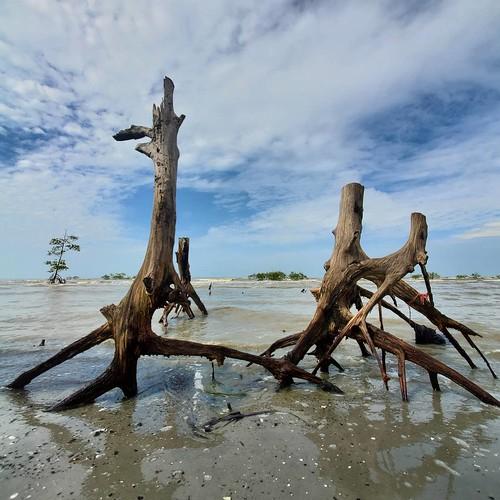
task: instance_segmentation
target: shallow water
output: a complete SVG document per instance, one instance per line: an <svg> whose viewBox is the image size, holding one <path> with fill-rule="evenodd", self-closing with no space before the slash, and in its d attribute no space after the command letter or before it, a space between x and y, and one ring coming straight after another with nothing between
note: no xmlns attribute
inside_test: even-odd
<svg viewBox="0 0 500 500"><path fill-rule="evenodd" d="M21 392L0 390L1 479L5 499L18 492L18 498L149 498L283 498L496 498L500 489L500 411L483 404L458 387L441 378L442 393L432 393L425 371L408 364L410 404L401 404L396 366L389 358L390 392L383 390L375 360L361 358L356 343L347 340L335 353L346 372L330 374L331 380L345 391L345 396L332 396L304 383L277 392L275 380L261 368L229 360L215 371L216 382L212 381L210 362L197 359L141 359L139 367L139 397L125 402L116 390L84 408L56 414L43 411L46 407L99 374L112 357L112 343L106 343L46 373ZM131 283L88 281L53 288L38 282L0 282L0 385L100 324L100 306L119 301ZM182 317L170 320L168 336L211 343L222 343L259 353L278 337L302 330L316 306L309 292L301 294L301 289L316 286L319 282L278 283L214 280L212 296L208 296L208 280L194 282L210 313L190 321ZM439 281L433 284L436 306L485 335L478 343L496 369L500 372L500 282L466 282ZM478 370L470 370L450 345L425 347L426 351L450 364L500 398L500 387L475 354ZM226 412L227 402L240 411L279 410L267 415L248 418L208 434L203 431L202 423ZM386 313L386 328L412 343L413 334L404 323ZM153 320L154 330L161 333L157 315ZM304 366L311 369L313 361L306 359ZM412 284L423 290L421 281ZM46 347L37 346L45 338Z"/></svg>

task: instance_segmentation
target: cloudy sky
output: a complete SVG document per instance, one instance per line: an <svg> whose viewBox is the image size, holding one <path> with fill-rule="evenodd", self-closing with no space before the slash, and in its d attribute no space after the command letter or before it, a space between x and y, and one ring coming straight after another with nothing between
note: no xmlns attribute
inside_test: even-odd
<svg viewBox="0 0 500 500"><path fill-rule="evenodd" d="M91 277L111 272L135 273L141 261L148 235L152 192L152 168L148 159L134 151L132 142L114 142L111 134L131 123L150 125L152 103L160 101L164 74L176 82L175 111L188 115L180 131L178 234L192 237L192 271L195 276L240 276L271 269L294 270L321 277L323 262L330 253L341 185L355 180L366 185L363 247L373 257L396 250L406 238L411 211L425 212L429 225L429 269L448 275L475 272L500 275L500 4L499 0L407 1L329 1L281 0L86 1L6 0L0 2L0 278L44 277L48 239L67 230L80 236L82 252L68 258L72 274Z"/></svg>

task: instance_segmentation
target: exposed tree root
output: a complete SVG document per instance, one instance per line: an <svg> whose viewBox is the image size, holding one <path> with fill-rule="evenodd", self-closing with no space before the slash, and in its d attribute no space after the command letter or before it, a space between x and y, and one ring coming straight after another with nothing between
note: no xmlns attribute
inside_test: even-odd
<svg viewBox="0 0 500 500"><path fill-rule="evenodd" d="M324 368L333 352L344 338L351 337L366 343L376 358L386 387L388 379L386 371L385 353L389 352L397 356L401 393L404 400L408 399L405 365L407 360L427 369L433 389L438 391L437 373L443 375L460 385L483 401L498 406L498 400L462 375L418 349L366 322L367 315L375 306L379 307L379 319L383 325L380 306L388 308L412 326L416 323L382 299L386 295L397 296L426 317L444 333L471 366L475 366L468 355L446 328L453 328L461 332L468 341L473 342L470 336L479 336L476 332L443 314L434 306L430 282L426 279L427 294L423 296L401 279L413 270L415 265L420 265L425 277L427 225L423 214L412 214L409 239L400 250L386 257L371 259L365 254L360 245L361 225L363 209L363 187L358 184L349 184L343 188L338 225L334 232L336 241L332 255L325 265L326 273L320 289L313 292L318 302L316 312L306 329L301 333L288 336L273 343L263 354L270 356L276 349L292 345L294 347L285 357L297 365L313 345L325 338L325 332L335 332L327 348L313 371ZM358 282L362 277L373 282L379 287L373 293L359 287ZM489 368L495 378L495 373L481 351L472 343ZM365 305L358 304L360 293L369 299ZM358 305L359 311L354 315L349 311L354 304ZM382 360L378 355L375 347L382 348Z"/></svg>
<svg viewBox="0 0 500 500"><path fill-rule="evenodd" d="M223 364L225 359L229 358L247 361L263 366L277 379L282 386L290 385L296 379L301 379L314 384L326 391L340 394L344 394L341 389L327 380L317 377L295 365L286 359L278 359L257 355L218 345L212 345L161 337L150 331L147 335L143 336L138 348L141 356L197 356L216 361L219 366ZM132 367L130 362L126 376L119 373L120 367L116 357L106 371L87 385L51 407L51 410L62 410L79 406L89 403L110 390L116 388L120 388L126 397L136 396L137 391L135 373L136 361ZM134 376L130 377L131 370ZM128 386L126 380L130 381Z"/></svg>
<svg viewBox="0 0 500 500"><path fill-rule="evenodd" d="M81 338L61 350L52 357L20 375L12 382L7 387L14 389L19 389L23 388L35 378L54 367L75 356L107 340L112 338L112 332L107 323L101 326L84 337Z"/></svg>
<svg viewBox="0 0 500 500"><path fill-rule="evenodd" d="M476 368L476 366L464 349L460 345L450 332L449 329L453 329L460 332L464 337L471 347L475 349L484 361L493 377L497 379L497 375L484 355L472 339L470 337L481 337L481 335L463 324L443 314L435 307L428 302L424 302L416 301L415 298L419 292L402 280L392 286L392 291L395 295L424 316L436 326L447 338L472 368Z"/></svg>
<svg viewBox="0 0 500 500"><path fill-rule="evenodd" d="M188 298L192 298L205 315L206 310L191 286L188 259L188 240L179 241L177 256L179 275L173 267L173 248L175 239L177 166L178 160L177 133L185 117L175 115L173 107L173 82L165 77L163 100L159 107L153 106L153 128L133 125L113 136L118 141L148 137L152 141L137 145L136 150L152 159L154 166L154 198L149 241L143 263L128 292L118 305L112 304L101 309L107 323L65 348L48 360L21 375L9 385L13 388L22 388L38 375L107 339L114 338L115 356L108 368L92 382L52 407L59 410L88 403L111 389L120 388L127 398L137 395L137 361L141 355L201 356L222 364L227 357L260 365L270 372L283 387L298 379L308 381L326 390L341 394L341 389L315 374L317 369L326 372L331 364L343 368L330 356L344 337L355 338L365 356L367 345L377 360L384 382L387 387L386 351L397 357L400 386L403 401L408 399L405 363L409 361L427 369L433 390L439 390L437 375L445 376L488 404L499 406L499 401L461 374L425 353L366 321L368 313L376 306L388 306L383 299L387 295L398 297L423 314L451 339L448 329L458 330L486 362L493 376L493 370L471 338L478 335L463 325L445 316L434 307L430 283L426 278L427 300L422 300L418 292L401 280L407 273L412 272L417 264L421 266L425 277L427 225L423 214L412 213L409 238L400 250L385 257L372 259L365 254L360 245L361 225L363 209L363 185L349 184L343 188L338 223L334 233L336 241L332 255L325 267L326 271L317 299L317 309L304 332L278 340L260 356L219 345L210 345L156 336L151 329L151 320L155 311L167 304L169 311L186 307L185 311L192 314ZM363 306L357 282L363 278L373 281L378 288ZM297 366L314 345L312 353L320 360L312 374ZM283 358L271 357L274 350L294 346ZM472 361L455 340L455 347L472 366ZM350 310L354 304L360 309L353 315ZM378 356L377 348L382 349L382 359Z"/></svg>
<svg viewBox="0 0 500 500"><path fill-rule="evenodd" d="M117 387L118 380L114 371L110 368L109 368L89 384L52 406L49 410L54 411L63 410L83 405L94 401L96 398Z"/></svg>
<svg viewBox="0 0 500 500"><path fill-rule="evenodd" d="M284 386L291 384L294 378L302 379L317 385L326 390L340 394L343 394L342 390L330 382L315 376L305 370L298 367L285 358L277 359L266 356L262 356L245 352L219 345L211 345L175 339L160 337L156 335L151 335L144 347L143 355L188 356L198 356L217 361L218 365L222 365L226 357L250 362L264 367Z"/></svg>
<svg viewBox="0 0 500 500"><path fill-rule="evenodd" d="M418 365L428 371L437 382L437 374L441 375L454 382L477 397L484 402L496 406L500 406L500 401L469 379L450 367L419 349L394 336L387 332L381 330L373 325L368 324L368 328L371 335L376 346L400 357L403 352L404 361L408 361ZM439 385L433 385L434 390L439 390Z"/></svg>

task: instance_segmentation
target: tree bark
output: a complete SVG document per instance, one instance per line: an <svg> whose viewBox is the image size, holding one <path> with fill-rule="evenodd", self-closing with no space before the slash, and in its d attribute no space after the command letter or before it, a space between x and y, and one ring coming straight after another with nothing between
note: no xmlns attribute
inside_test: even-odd
<svg viewBox="0 0 500 500"><path fill-rule="evenodd" d="M17 377L9 386L14 389L24 388L36 376L111 337L115 344L114 356L108 368L92 382L53 406L52 410L60 410L88 403L111 389L119 387L127 398L137 395L136 370L140 355L180 355L201 356L217 360L220 364L228 357L254 362L265 367L280 381L298 377L318 385L324 389L341 393L340 389L285 360L272 359L219 346L161 338L152 331L151 320L154 312L168 302L174 303L186 288L190 297L198 297L191 284L188 260L188 239L181 240L178 255L180 277L175 270L173 263L173 252L176 218L176 189L179 152L177 144L177 134L185 116L175 114L173 106L174 84L167 76L164 80L164 96L160 106L153 105L153 128L134 125L115 134L114 139L119 141L149 137L152 141L136 145L136 150L150 158L154 166L154 197L149 240L143 263L128 292L118 305L111 304L100 309L107 322L93 332L62 350L50 359ZM206 310L200 300L198 305L205 314Z"/></svg>
<svg viewBox="0 0 500 500"><path fill-rule="evenodd" d="M437 374L444 375L487 403L500 406L500 402L461 374L409 344L366 322L367 314L389 294L394 294L432 320L445 333L449 327L460 331L471 345L486 359L471 339L476 333L463 325L443 315L429 302L415 300L420 294L400 279L418 265L425 266L427 255L425 249L427 230L425 217L418 213L412 214L408 240L400 250L385 257L371 259L364 253L360 242L363 208L363 186L355 183L343 187L338 224L334 232L336 241L331 257L325 265L326 272L317 298L317 307L312 319L304 331L276 342L261 356L218 345L209 345L156 336L151 327L152 314L168 302L175 305L175 297L183 294L190 281L187 239L180 241L178 254L179 274L174 269L173 256L176 216L176 189L178 158L177 135L185 115L176 116L173 107L173 82L165 77L163 100L159 107L153 106L153 128L132 125L113 136L118 141L149 137L151 142L137 144L136 150L152 159L154 167L154 197L149 240L143 263L128 292L118 305L111 304L100 309L107 322L83 338L73 343L43 363L17 377L9 386L15 389L22 388L40 374L111 337L115 344L114 356L108 368L91 383L54 405L51 409L60 410L90 402L113 388L120 388L127 398L137 394L137 362L140 355L201 356L222 364L227 357L262 365L283 385L289 385L296 377L313 383L326 390L341 393L341 389L325 379L316 376L316 370L326 371L331 363L342 369L330 355L344 338L352 337L362 345L366 343L378 362L386 388L388 379L385 367L385 352L390 352L398 358L400 390L404 400L408 399L405 365L407 360L427 369L434 391L439 389ZM363 306L357 282L363 278L370 280L379 287ZM318 364L312 373L297 366L314 344ZM271 356L274 348L294 346L286 356L277 359ZM350 310L355 303L359 311L353 315ZM377 346L384 353L381 361L376 350Z"/></svg>
<svg viewBox="0 0 500 500"><path fill-rule="evenodd" d="M470 336L479 336L476 332L443 314L434 307L429 282L427 283L429 299L422 301L418 292L402 280L405 275L412 272L418 263L426 274L427 253L425 247L427 236L427 226L424 214L412 213L409 237L401 249L385 257L371 259L364 252L360 243L363 209L363 185L352 183L343 187L341 197L338 224L334 231L335 243L331 257L325 264L326 272L319 291L312 291L317 299L317 308L309 324L303 332L288 336L273 343L263 354L270 356L278 348L294 346L284 357L295 364L299 363L315 344L314 353L320 358L313 374L331 364L331 355L344 338L351 337L367 344L379 365L383 381L386 387L389 379L385 366L385 351L394 354L398 360L399 381L403 400L408 400L405 366L407 360L428 370L433 389L438 389L437 374L444 375L467 390L486 403L499 406L500 402L477 385L459 373L420 350L367 322L367 314L378 304L393 310L392 306L383 300L385 295L395 295L405 301L409 306L425 315L449 338L462 356L469 361L469 357L446 328L453 328L461 332L472 347L478 351L495 378L495 373L483 354L472 340ZM370 280L378 286L376 292L372 293L360 288L357 283L362 278ZM352 306L358 303L360 291L369 300L353 315L350 310ZM411 324L411 320L398 311L398 315ZM382 359L378 357L377 347L382 350ZM330 340L325 342L330 334Z"/></svg>

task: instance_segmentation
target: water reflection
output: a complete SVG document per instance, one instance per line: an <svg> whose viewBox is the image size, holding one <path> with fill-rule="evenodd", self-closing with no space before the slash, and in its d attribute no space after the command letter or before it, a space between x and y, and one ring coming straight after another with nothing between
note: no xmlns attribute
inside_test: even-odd
<svg viewBox="0 0 500 500"><path fill-rule="evenodd" d="M219 497L228 491L243 499L251 491L267 499L299 491L304 495L322 491L344 498L472 498L495 493L498 482L498 411L479 404L472 404L466 396L449 394L445 397L427 392L417 392L411 404L404 404L390 394L373 391L374 381L359 380L362 395L335 397L304 384L277 393L273 382L259 368L247 370L242 365L230 364L216 370L216 382L212 381L210 363L163 362L141 368L141 387L149 387L134 400L121 401L118 393L109 394L94 405L59 414L45 414L29 394L2 393L12 414L21 415L25 428L49 430L48 447L55 443L53 452L59 462L65 463L75 482L73 489L81 498L105 498L111 493L118 498L169 498L210 498L208 491ZM281 409L284 413L245 420L209 434L201 432L202 423L226 410L228 400L237 410Z"/></svg>
<svg viewBox="0 0 500 500"><path fill-rule="evenodd" d="M443 394L433 394L424 371L408 365L410 404L401 404L395 366L389 358L390 392L383 390L375 360L360 358L357 345L348 341L338 349L338 361L347 369L343 374L332 373L334 383L345 389L345 397L331 396L303 383L277 393L275 381L264 370L229 361L215 371L216 382L212 382L210 363L204 360L145 358L139 362L139 398L122 402L119 390L102 397L97 404L59 414L44 413L43 409L95 376L109 363L113 346L104 344L39 377L23 394L0 390L0 406L4 451L1 480L9 492L23 491L35 498L54 498L60 489L63 497L106 498L111 493L118 498L222 498L279 498L290 496L305 498L487 498L500 492L499 455L500 418L498 409L487 407L454 385L441 380ZM1 383L100 324L99 306L119 300L129 284L98 283L51 289L40 285L0 285ZM211 297L204 287L199 292L210 313L190 321L182 317L171 321L168 335L191 340L223 343L258 352L284 333L296 332L307 324L315 303L309 295L300 293L302 285L265 287L242 282L215 286ZM437 283L434 287L438 307L460 320L474 317L485 336L479 344L493 361L500 359L498 324L500 299L500 285ZM245 420L208 434L199 431L202 423L226 411L227 401L237 410L279 409L281 413ZM435 346L425 349L497 394L499 381L493 381L485 369L469 370L453 349ZM412 332L388 316L385 323L405 338L412 340ZM42 336L48 340L46 348L36 348ZM156 318L154 330L162 332Z"/></svg>

